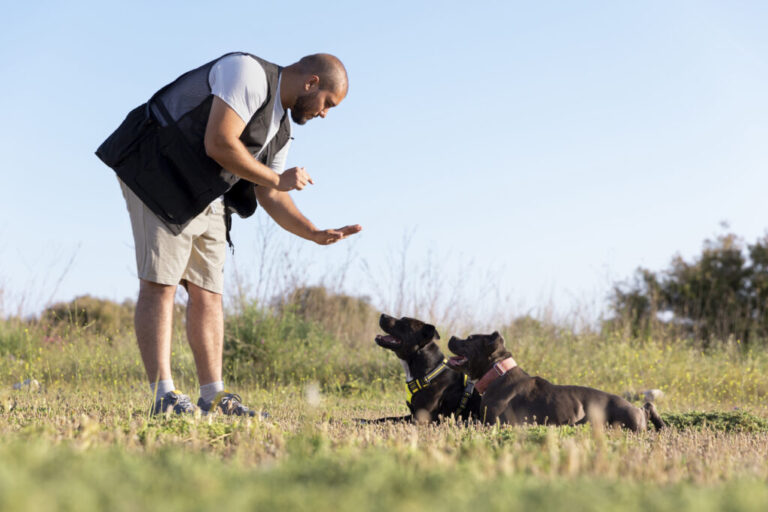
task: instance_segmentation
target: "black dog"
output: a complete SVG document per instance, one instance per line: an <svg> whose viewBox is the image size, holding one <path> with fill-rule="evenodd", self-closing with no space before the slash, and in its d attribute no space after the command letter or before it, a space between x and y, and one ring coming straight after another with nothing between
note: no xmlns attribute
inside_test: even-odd
<svg viewBox="0 0 768 512"><path fill-rule="evenodd" d="M634 431L645 430L649 420L658 430L666 426L653 405L648 401L641 410L621 397L588 387L555 385L540 377L531 377L519 367L504 346L504 340L497 331L490 335L473 335L464 340L454 337L449 340L448 348L458 356L450 359L449 366L468 374L471 379L476 380L476 389L482 396L479 419L488 424L499 422L512 424L535 423L554 425L577 425L589 421L624 427Z"/></svg>
<svg viewBox="0 0 768 512"><path fill-rule="evenodd" d="M445 357L435 341L440 338L434 326L415 319L404 317L399 320L382 313L379 324L388 335L378 335L375 340L378 345L394 352L401 362L406 373L406 383L409 394L407 404L411 412L408 416L380 418L375 422L396 421L436 421L441 417L447 418L453 415L464 420L476 415L479 410L480 398L473 385L463 373L454 371L447 366Z"/></svg>

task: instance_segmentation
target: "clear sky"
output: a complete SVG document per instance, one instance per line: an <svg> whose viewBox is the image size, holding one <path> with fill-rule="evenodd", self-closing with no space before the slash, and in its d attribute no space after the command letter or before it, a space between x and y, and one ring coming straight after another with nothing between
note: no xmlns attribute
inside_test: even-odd
<svg viewBox="0 0 768 512"><path fill-rule="evenodd" d="M130 223L115 177L92 153L130 110L180 74L226 52L240 49L286 65L311 52L332 52L344 60L350 76L349 96L326 117L296 128L288 165L304 165L317 184L293 195L298 205L320 228L359 223L365 230L355 239L329 248L285 241L263 217L235 222L236 255L229 265L258 290L259 239L283 243L287 254L275 260L306 282L336 280L344 268L344 290L373 296L397 282L398 252L409 235L407 294L427 294L431 285L443 295L455 285L468 293L501 295L520 312L547 305L563 312L592 303L598 310L612 281L629 277L637 266L662 269L676 252L690 258L725 220L733 231L753 241L768 228L765 196L768 184L768 3L761 1L666 1L498 2L103 2L14 2L4 7L0 27L0 165L0 237L0 280L6 312L39 310L47 301L88 293L117 300L135 296L137 289ZM479 317L490 307L488 298L475 303ZM423 278L431 260L433 274Z"/></svg>

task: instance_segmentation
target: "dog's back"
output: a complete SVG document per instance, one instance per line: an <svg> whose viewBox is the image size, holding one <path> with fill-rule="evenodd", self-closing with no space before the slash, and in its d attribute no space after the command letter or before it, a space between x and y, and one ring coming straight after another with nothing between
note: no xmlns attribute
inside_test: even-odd
<svg viewBox="0 0 768 512"><path fill-rule="evenodd" d="M646 430L649 419L657 429L663 428L664 424L654 406L648 403L641 409L633 405L623 398L594 388L571 385L556 385L539 376L530 376L519 368L500 378L492 390L491 387L483 398L483 407L487 408L490 402L506 402L507 406L499 416L499 421L513 423L533 423L555 425L578 425L586 422L603 423L636 431Z"/></svg>

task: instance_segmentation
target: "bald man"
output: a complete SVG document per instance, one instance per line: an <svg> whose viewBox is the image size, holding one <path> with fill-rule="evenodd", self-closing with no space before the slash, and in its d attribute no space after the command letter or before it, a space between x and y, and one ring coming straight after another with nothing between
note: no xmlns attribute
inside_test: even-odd
<svg viewBox="0 0 768 512"><path fill-rule="evenodd" d="M195 360L201 392L197 405L204 413L255 416L254 410L243 404L239 395L225 390L222 377L223 317L223 268L233 212L244 218L253 214L258 203L285 230L321 245L332 244L362 230L358 224L335 229L318 229L299 211L288 192L303 189L314 182L303 166L284 169L291 138L291 119L299 125L317 117L323 118L347 96L348 84L347 72L340 60L329 54L310 55L284 68L250 54L238 52L225 55L187 73L159 90L144 104L131 111L117 130L95 152L118 176L132 224L140 289L135 314L136 337L153 396L153 413L188 413L197 410L189 397L176 389L171 374L172 313L177 285L182 284L188 293L186 331Z"/></svg>

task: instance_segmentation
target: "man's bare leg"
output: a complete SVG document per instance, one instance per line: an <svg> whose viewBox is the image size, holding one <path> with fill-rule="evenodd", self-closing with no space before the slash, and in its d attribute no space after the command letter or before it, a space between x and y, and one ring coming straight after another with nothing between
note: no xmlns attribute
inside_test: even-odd
<svg viewBox="0 0 768 512"><path fill-rule="evenodd" d="M225 391L222 380L222 361L224 324L222 296L218 294L188 283L189 300L187 306L187 335L196 363L200 385L200 400L197 404L205 411L215 410L224 414L254 417L256 413L241 403L239 396ZM262 412L262 418L269 416Z"/></svg>
<svg viewBox="0 0 768 512"><path fill-rule="evenodd" d="M199 382L201 386L222 380L223 323L223 310L222 295L207 290L188 282L187 289L189 296L187 307L187 337L194 356L198 374Z"/></svg>
<svg viewBox="0 0 768 512"><path fill-rule="evenodd" d="M140 279L140 290L135 313L135 330L142 359L150 383L171 379L171 369L170 362L171 354L172 318L176 285L164 285Z"/></svg>

